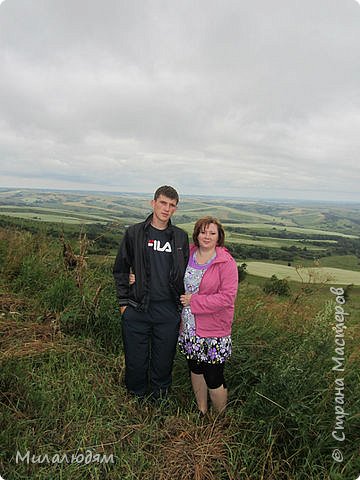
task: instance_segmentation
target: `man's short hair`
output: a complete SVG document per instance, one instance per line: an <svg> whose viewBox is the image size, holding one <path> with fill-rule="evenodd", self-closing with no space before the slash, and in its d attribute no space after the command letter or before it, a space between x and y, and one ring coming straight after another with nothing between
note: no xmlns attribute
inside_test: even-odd
<svg viewBox="0 0 360 480"><path fill-rule="evenodd" d="M176 200L176 203L180 202L179 201L179 196L176 190L172 187L167 185L162 185L164 186L161 186L155 191L154 196L154 200L157 200L160 195L166 196L167 197L173 200Z"/></svg>
<svg viewBox="0 0 360 480"><path fill-rule="evenodd" d="M204 230L208 226L211 224L216 224L218 231L218 239L217 246L224 246L225 237L225 233L223 227L217 218L211 216L208 216L198 219L194 227L193 236L193 240L195 245L199 248L199 244L198 237L200 232Z"/></svg>

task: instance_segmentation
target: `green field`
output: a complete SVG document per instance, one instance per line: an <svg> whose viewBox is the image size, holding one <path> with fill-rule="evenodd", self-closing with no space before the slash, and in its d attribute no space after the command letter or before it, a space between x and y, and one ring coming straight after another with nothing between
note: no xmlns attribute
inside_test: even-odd
<svg viewBox="0 0 360 480"><path fill-rule="evenodd" d="M85 224L100 223L104 224L108 222L101 220L87 219L76 217L63 215L52 213L45 214L47 213L23 212L7 212L6 215L8 216L46 222L64 223L73 224Z"/></svg>
<svg viewBox="0 0 360 480"><path fill-rule="evenodd" d="M212 201L210 205L203 202L196 207L192 204L191 208L187 208L187 202L185 201L183 206L180 204L179 211L180 214L189 216L195 220L200 217L205 215L209 215L221 218L224 223L228 220L243 222L275 222L282 223L282 218L267 214L263 214L255 211L246 211L243 206L235 207L230 207L223 201L220 205ZM293 221L287 220L286 224L292 225L296 225Z"/></svg>
<svg viewBox="0 0 360 480"><path fill-rule="evenodd" d="M277 224L250 223L248 224L244 223L232 224L228 224L224 221L224 227L229 226L247 228L252 228L256 230L273 230L284 231L311 235L313 234L318 235L337 236L347 238L357 238L357 235L351 235L342 233L337 231L323 230L316 229L312 228L306 228L286 226L280 226Z"/></svg>
<svg viewBox="0 0 360 480"><path fill-rule="evenodd" d="M295 267L264 262L254 262L250 261L245 263L247 264L247 272L252 275L268 278L270 278L273 274L282 279L284 278L290 280L299 282L303 281L305 282L322 283L347 285L349 284L360 285L360 272L336 268L326 267L306 267L302 268L297 271Z"/></svg>
<svg viewBox="0 0 360 480"><path fill-rule="evenodd" d="M228 232L226 236L227 241L247 245L256 245L273 248L280 248L284 246L290 247L291 246L296 246L303 249L305 245L308 250L324 250L325 247L319 247L315 245L305 243L300 240L296 239L286 239L270 237L255 237L248 235L240 234L232 232ZM326 241L332 243L336 243L336 241Z"/></svg>

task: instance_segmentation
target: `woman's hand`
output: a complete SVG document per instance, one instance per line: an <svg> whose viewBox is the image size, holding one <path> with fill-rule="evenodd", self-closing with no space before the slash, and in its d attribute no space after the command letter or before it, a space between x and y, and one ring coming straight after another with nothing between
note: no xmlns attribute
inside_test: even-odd
<svg viewBox="0 0 360 480"><path fill-rule="evenodd" d="M184 294L180 296L180 301L183 306L186 307L190 305L190 301L192 296L192 294Z"/></svg>

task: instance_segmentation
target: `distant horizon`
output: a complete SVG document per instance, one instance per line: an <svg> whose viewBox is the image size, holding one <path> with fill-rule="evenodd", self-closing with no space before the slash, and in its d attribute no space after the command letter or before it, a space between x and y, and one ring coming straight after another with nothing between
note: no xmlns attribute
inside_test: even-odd
<svg viewBox="0 0 360 480"><path fill-rule="evenodd" d="M214 194L192 193L183 193L177 189L180 197L180 204L181 202L181 198L196 198L201 197L205 199L221 199L243 201L261 201L273 203L280 203L284 202L288 203L305 204L312 204L316 205L321 204L343 204L360 205L360 200L335 200L313 199L310 198L306 199L286 197L272 197L250 196L241 196L233 194ZM71 192L110 195L137 195L149 197L152 197L157 187L156 185L153 191L132 191L106 190L82 188L64 187L7 187L1 186L0 191L14 191L19 190L24 191L28 190L42 192L53 192L64 193Z"/></svg>

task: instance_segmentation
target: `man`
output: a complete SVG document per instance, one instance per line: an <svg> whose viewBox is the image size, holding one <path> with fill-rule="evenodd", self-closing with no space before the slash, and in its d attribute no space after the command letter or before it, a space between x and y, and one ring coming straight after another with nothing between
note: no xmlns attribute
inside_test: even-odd
<svg viewBox="0 0 360 480"><path fill-rule="evenodd" d="M189 256L189 245L187 233L171 224L171 218L177 208L179 197L175 189L166 185L158 188L151 203L153 212L145 221L129 227L126 231L116 258L113 271L122 318L122 331L125 354L125 383L129 392L141 398L149 394L156 399L165 397L172 382L172 367L175 354L180 322L180 314L181 308L180 295L184 293L183 279ZM135 273L135 282L129 286L129 272ZM150 383L150 392L147 390Z"/></svg>

